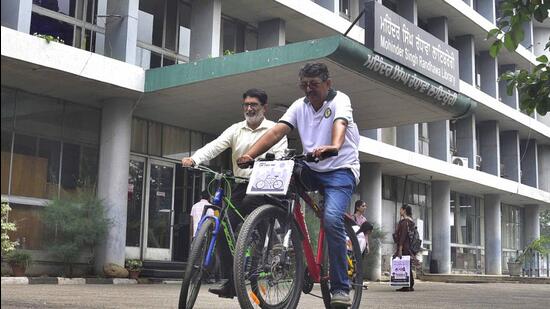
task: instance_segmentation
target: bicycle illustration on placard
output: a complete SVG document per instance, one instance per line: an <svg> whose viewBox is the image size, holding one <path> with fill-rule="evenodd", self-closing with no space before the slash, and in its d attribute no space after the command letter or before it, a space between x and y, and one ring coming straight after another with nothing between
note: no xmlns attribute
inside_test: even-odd
<svg viewBox="0 0 550 309"><path fill-rule="evenodd" d="M264 179L260 179L256 182L254 186L256 189L263 190L267 190L271 189L276 190L280 190L283 186L283 181L279 179L278 180L279 176L277 175L273 176L271 175L267 175Z"/></svg>

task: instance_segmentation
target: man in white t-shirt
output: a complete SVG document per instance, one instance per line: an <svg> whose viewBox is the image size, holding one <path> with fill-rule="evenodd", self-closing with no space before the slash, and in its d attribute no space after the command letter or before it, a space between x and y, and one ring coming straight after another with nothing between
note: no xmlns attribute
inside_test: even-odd
<svg viewBox="0 0 550 309"><path fill-rule="evenodd" d="M192 207L190 215L191 215L193 230L193 237L195 237L198 229L198 225L202 217L204 210L205 205L211 204L208 200L210 196L208 192L206 190L200 193L201 200L194 204ZM214 216L214 213L212 209L208 209L206 213L206 215Z"/></svg>
<svg viewBox="0 0 550 309"><path fill-rule="evenodd" d="M346 237L344 225L344 215L350 203L352 194L359 180L359 173L360 165L358 155L359 132L356 124L353 119L351 103L349 97L343 93L332 89L332 82L329 76L328 68L322 63L308 63L299 72L299 86L306 96L295 101L275 126L266 133L241 157L237 160L237 164L245 165L264 152L288 134L297 127L301 140L304 152L312 152L315 157L321 158L328 153L338 152L338 156L328 158L317 163L306 163L301 176L301 180L306 183L309 189L320 189L324 192L325 208L323 221L329 252L331 292L331 305L342 306L349 306L351 302L349 297L350 283L347 273L346 250Z"/></svg>

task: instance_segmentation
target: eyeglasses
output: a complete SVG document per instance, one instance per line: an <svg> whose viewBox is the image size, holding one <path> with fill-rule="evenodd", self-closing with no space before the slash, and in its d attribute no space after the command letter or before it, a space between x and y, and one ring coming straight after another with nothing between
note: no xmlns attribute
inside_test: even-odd
<svg viewBox="0 0 550 309"><path fill-rule="evenodd" d="M249 107L253 109L258 109L261 105L261 104L254 102L251 103L245 102L243 103L242 104L243 109L248 109Z"/></svg>
<svg viewBox="0 0 550 309"><path fill-rule="evenodd" d="M319 87L321 85L322 81L314 80L310 80L308 81L300 81L298 84L299 87L303 90L307 89L308 87L311 89L315 89Z"/></svg>

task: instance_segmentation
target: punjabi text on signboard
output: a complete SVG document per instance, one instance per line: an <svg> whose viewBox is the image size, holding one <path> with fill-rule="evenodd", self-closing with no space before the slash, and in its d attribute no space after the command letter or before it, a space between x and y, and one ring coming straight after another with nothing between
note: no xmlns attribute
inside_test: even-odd
<svg viewBox="0 0 550 309"><path fill-rule="evenodd" d="M458 51L412 23L376 2L367 3L366 32L365 44L376 52L386 56L458 92L459 73L458 62Z"/></svg>

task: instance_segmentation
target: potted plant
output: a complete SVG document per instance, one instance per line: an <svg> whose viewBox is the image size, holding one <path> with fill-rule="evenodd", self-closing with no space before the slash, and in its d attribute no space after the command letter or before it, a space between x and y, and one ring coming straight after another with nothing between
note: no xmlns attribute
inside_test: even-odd
<svg viewBox="0 0 550 309"><path fill-rule="evenodd" d="M522 252L518 254L515 258L511 258L507 263L510 276L520 276L524 262L528 259L532 258L535 253L543 254L547 254L549 251L548 245L550 245L550 237L546 236L541 236L540 238L533 240L530 244L526 246Z"/></svg>
<svg viewBox="0 0 550 309"><path fill-rule="evenodd" d="M14 250L6 255L5 259L7 263L12 267L13 275L17 277L21 277L25 275L26 270L30 263L31 263L32 259L30 254L24 251L20 250Z"/></svg>
<svg viewBox="0 0 550 309"><path fill-rule="evenodd" d="M129 273L129 278L132 279L138 279L140 273L143 267L143 262L139 259L126 259L125 264L125 266Z"/></svg>

